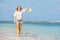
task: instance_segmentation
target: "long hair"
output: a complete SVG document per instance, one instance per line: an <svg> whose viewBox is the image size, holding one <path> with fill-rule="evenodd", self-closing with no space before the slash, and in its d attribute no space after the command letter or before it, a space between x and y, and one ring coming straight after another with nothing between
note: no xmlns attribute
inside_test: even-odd
<svg viewBox="0 0 60 40"><path fill-rule="evenodd" d="M20 12L22 9L22 8L19 4L16 9L16 11L18 11L18 7L20 7Z"/></svg>

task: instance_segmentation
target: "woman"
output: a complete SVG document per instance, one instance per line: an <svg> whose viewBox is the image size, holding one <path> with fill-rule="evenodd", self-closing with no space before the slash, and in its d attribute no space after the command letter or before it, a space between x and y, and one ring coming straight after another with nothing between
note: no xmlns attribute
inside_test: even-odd
<svg viewBox="0 0 60 40"><path fill-rule="evenodd" d="M16 10L14 14L14 22L16 22L17 32L19 38L20 36L22 25L22 16L25 11L30 9L30 7L28 7L24 9L23 10L21 6L17 6Z"/></svg>

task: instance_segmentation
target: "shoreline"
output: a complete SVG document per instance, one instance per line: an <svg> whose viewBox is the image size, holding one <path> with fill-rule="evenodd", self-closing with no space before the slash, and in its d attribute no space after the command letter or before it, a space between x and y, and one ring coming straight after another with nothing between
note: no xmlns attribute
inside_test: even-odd
<svg viewBox="0 0 60 40"><path fill-rule="evenodd" d="M54 24L60 24L60 21L23 21L23 23L40 23L38 24L43 23ZM0 21L0 23L14 23L14 21Z"/></svg>

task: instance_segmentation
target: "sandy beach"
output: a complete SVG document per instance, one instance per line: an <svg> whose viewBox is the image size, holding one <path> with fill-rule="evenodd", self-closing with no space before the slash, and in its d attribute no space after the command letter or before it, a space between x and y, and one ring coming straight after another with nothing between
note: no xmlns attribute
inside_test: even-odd
<svg viewBox="0 0 60 40"><path fill-rule="evenodd" d="M60 26L45 26L37 25L27 24L23 24L23 25L20 38L18 38L16 31L16 26L13 24L3 24L5 25L1 24L0 25L0 40L60 40Z"/></svg>
<svg viewBox="0 0 60 40"><path fill-rule="evenodd" d="M1 35L0 33L0 40L59 40L60 38L60 37L57 38L53 36L41 35L43 36L37 36L31 35L21 34L21 37L19 38L18 39L17 35Z"/></svg>
<svg viewBox="0 0 60 40"><path fill-rule="evenodd" d="M4 35L0 34L0 40L21 40L19 39L23 40L36 40L36 37L35 37L31 35L21 34L20 38L17 37L19 36L15 35Z"/></svg>

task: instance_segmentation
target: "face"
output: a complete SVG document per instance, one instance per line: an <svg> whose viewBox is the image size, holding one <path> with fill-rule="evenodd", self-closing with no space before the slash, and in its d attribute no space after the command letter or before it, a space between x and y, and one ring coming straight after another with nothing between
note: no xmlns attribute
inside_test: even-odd
<svg viewBox="0 0 60 40"><path fill-rule="evenodd" d="M21 11L21 7L19 5L18 7L18 11Z"/></svg>

